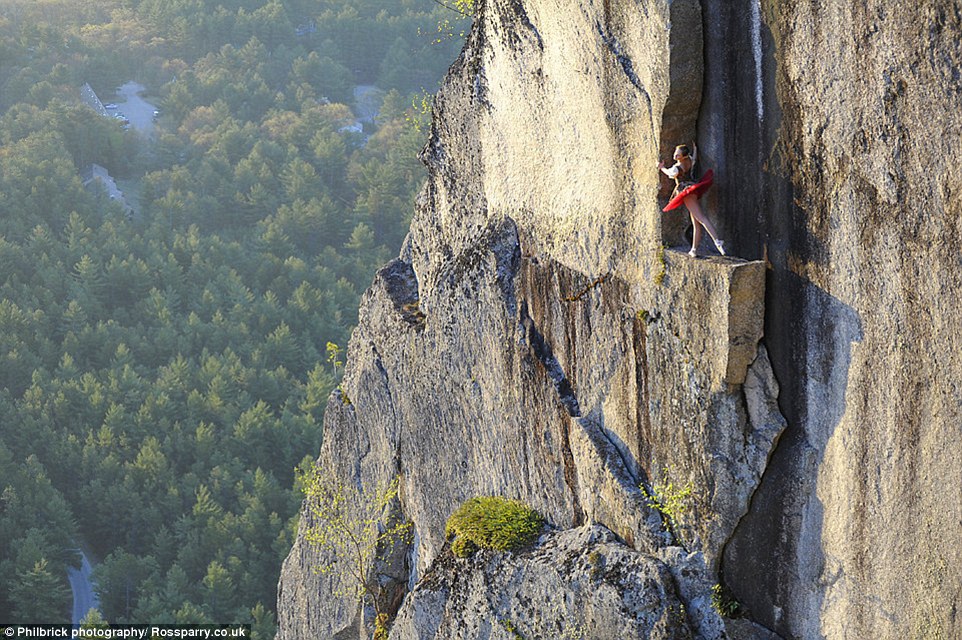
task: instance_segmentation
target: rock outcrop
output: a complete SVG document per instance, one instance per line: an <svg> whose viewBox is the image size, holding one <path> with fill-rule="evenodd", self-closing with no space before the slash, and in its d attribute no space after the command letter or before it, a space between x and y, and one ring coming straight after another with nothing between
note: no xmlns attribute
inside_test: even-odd
<svg viewBox="0 0 962 640"><path fill-rule="evenodd" d="M653 484L693 487L689 511L680 516L682 540L690 548L702 551L714 571L722 551L743 515L766 467L768 457L786 424L776 405L778 390L765 347L760 345L764 312L765 268L761 262L745 263L717 258L693 261L686 255L669 251L666 255L666 276L656 291L654 308L646 311L636 333L644 349L641 354L643 411L637 416L644 449L637 454Z"/></svg>
<svg viewBox="0 0 962 640"><path fill-rule="evenodd" d="M414 270L400 259L381 270L363 302L341 391L328 406L320 464L344 479L371 485L401 476L404 514L413 522L416 536L411 565L411 583L424 574L444 548L444 522L463 500L476 495L493 494L519 498L538 509L557 527L576 527L586 522L602 523L637 550L652 554L675 543L640 490L649 470L671 467L687 478L709 478L718 488L698 498L696 514L710 517L711 525L693 520L685 544L718 552L717 531L730 530L747 509L748 491L735 485L755 481L769 451L758 444L772 439L770 419L750 423L744 397L768 367L763 355L736 376L753 380L737 386L724 379L744 348L744 336L733 330L729 312L752 313L739 307L738 272L759 266L666 259L665 304L676 287L701 287L691 312L722 313L722 322L685 329L699 346L694 351L681 344L659 346L658 330L652 330L628 302L629 285L614 277L598 282L549 260L521 256L515 224L508 221L488 228L472 252L458 257L452 276L441 283L431 314L422 312ZM334 635L359 621L351 600L330 595L342 591L332 577L313 575L310 568L320 562L300 538L285 566L279 593L280 609L295 614L282 620L282 631L296 637ZM690 372L683 385L696 384L703 395L699 414L662 427L660 421L685 405L662 406L672 396L669 379L652 379L643 364L657 351L674 348ZM690 459L669 454L656 439L669 430L682 434L693 431L666 444L693 441ZM703 436L726 449L713 456L710 443L696 443ZM698 615L709 620L713 615L706 599ZM302 614L326 602L330 605L308 618ZM668 312L656 303L651 314L662 316ZM730 513L725 509L739 500L743 501ZM647 432L638 421L646 415Z"/></svg>
<svg viewBox="0 0 962 640"><path fill-rule="evenodd" d="M586 640L632 639L685 640L691 637L684 605L676 596L666 566L627 547L605 528L595 525L544 535L533 549L516 554L481 551L469 559L458 559L449 553L442 555L406 599L391 630L391 639L446 640L484 637L505 640L521 638L580 638Z"/></svg>
<svg viewBox="0 0 962 640"><path fill-rule="evenodd" d="M436 100L434 129L423 156L430 173L401 255L378 273L363 302L342 385L328 406L319 465L359 487L400 477L400 515L413 523L414 542L389 550L376 572L385 604L398 615L391 638L441 637L455 627L464 638L508 632L498 616L577 627L585 618L584 565L599 524L608 530L601 544L646 577L636 614L651 623L678 599L686 610L673 637L794 638L957 638L962 537L958 380L962 359L952 342L959 329L960 194L953 164L962 96L959 7L944 0L911 7L874 0L787 3L770 0L489 0L481 3L471 35ZM371 617L340 591L336 576L316 576L317 552L299 537L283 569L277 606L281 640L369 637ZM539 510L557 530L540 551L460 562L445 554L444 521L468 497L494 494L520 499ZM702 201L742 260L688 257L663 246L678 242L684 218L659 212L669 188L653 167L676 144L698 137L702 164L718 177ZM731 591L751 620L723 621L712 607L710 590L717 581ZM668 485L693 488L682 512L668 514L646 495ZM562 612L524 605L543 602L548 589L569 594ZM568 572L545 572L561 556L573 560ZM637 637L662 637L654 624L638 626Z"/></svg>

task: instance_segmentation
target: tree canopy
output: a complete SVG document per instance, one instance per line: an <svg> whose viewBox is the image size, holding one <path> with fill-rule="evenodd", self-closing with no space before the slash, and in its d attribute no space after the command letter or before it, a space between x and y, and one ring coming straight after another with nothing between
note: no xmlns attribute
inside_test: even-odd
<svg viewBox="0 0 962 640"><path fill-rule="evenodd" d="M379 266L399 251L424 174L416 157L425 135L410 123L413 98L434 89L460 44L454 39L435 44L434 34L445 10L428 0L108 0L91 4L66 0L5 0L0 23L0 416L0 571L11 578L0 585L0 609L29 622L64 622L70 608L64 568L77 562L76 545L85 539L99 561L95 570L103 622L249 622L259 638L274 636L275 591L281 563L291 546L301 497L294 489L296 467L308 468L322 438L323 407L339 372L325 365L329 344L345 346L356 320L358 299ZM105 101L130 78L141 82L159 113L153 133L147 136L99 114L80 101L78 88L87 81ZM117 179L133 211L81 181L81 173L95 162ZM377 84L381 112L360 127L354 89Z"/></svg>

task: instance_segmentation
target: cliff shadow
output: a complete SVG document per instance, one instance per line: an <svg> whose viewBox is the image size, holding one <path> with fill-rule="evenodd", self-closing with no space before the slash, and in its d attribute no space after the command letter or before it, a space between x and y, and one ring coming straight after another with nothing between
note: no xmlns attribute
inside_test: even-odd
<svg viewBox="0 0 962 640"><path fill-rule="evenodd" d="M776 240L770 237L770 217L787 202L791 205L792 187L776 151L783 122L783 116L776 89L777 61L774 54L776 45L771 31L764 21L759 0L703 0L703 14L705 82L698 124L700 171L712 168L715 174L714 186L702 197L702 205L725 239L730 254L752 260L764 258L767 245Z"/></svg>
<svg viewBox="0 0 962 640"><path fill-rule="evenodd" d="M754 619L788 637L820 638L818 621L823 595L818 583L825 560L820 546L825 515L815 490L827 443L843 418L853 343L862 340L862 324L858 312L795 271L791 265L824 261L827 255L822 241L809 230L809 214L800 208L783 144L792 137L792 129L800 126L794 114L785 112L778 81L780 74L778 43L766 21L771 5L760 0L703 0L705 79L698 129L703 168L714 167L716 183L703 199L710 217L717 222L734 255L770 260L766 289L765 341L779 387L779 407L788 424L775 449L749 507L724 550L720 578Z"/></svg>
<svg viewBox="0 0 962 640"><path fill-rule="evenodd" d="M773 369L780 385L779 406L788 423L751 502L748 514L742 519L724 552L721 571L725 584L747 609L749 617L788 638L821 638L818 621L825 590L819 586L825 563L821 542L825 514L817 492L818 475L827 445L844 414L853 343L863 340L862 321L857 311L806 279L784 268L770 272L766 327Z"/></svg>

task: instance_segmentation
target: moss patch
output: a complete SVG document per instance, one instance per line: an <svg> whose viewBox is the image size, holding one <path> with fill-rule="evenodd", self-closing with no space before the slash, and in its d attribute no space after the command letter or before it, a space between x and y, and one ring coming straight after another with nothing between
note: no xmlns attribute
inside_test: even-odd
<svg viewBox="0 0 962 640"><path fill-rule="evenodd" d="M500 497L476 497L468 500L448 519L445 529L445 534L449 540L453 539L452 550L458 557L467 557L479 548L499 550L512 550L521 548L533 542L540 534L544 526L544 520L540 514L521 502Z"/></svg>

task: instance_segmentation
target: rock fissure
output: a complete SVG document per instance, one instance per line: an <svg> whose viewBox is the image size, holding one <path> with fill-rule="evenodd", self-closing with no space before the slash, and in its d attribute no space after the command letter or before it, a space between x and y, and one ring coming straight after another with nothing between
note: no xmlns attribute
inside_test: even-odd
<svg viewBox="0 0 962 640"><path fill-rule="evenodd" d="M580 489L578 485L578 476L571 447L570 436L571 420L563 420L561 424L562 456L564 467L564 478L571 495L573 516L571 522L571 527L576 527L584 524L585 514L581 504L580 495Z"/></svg>
<svg viewBox="0 0 962 640"><path fill-rule="evenodd" d="M749 373L749 379L741 388L741 396L748 413L747 428L744 433L743 446L745 450L757 449L758 444L752 441L752 436L767 431L771 437L764 463L759 465L757 481L747 497L743 511L732 527L730 535L721 544L719 552L718 574L718 583L724 590L728 588L725 578L725 559L728 546L751 511L759 489L766 480L766 474L773 473L768 461L777 453L782 434L787 427L787 423L778 404L780 399L777 389L781 388L769 363L763 366L769 371L768 389L758 393L753 392L757 378ZM740 617L749 620L769 635L769 640L780 640L782 637L753 617L751 610L746 608L744 604L738 603ZM774 426L775 433L771 434L772 425L761 418L759 409L751 410L760 402L766 402L770 405L767 410L769 418L775 416L781 421ZM754 367L759 358L768 359L763 340L759 341L756 359L750 367Z"/></svg>
<svg viewBox="0 0 962 640"><path fill-rule="evenodd" d="M581 415L581 410L571 384L558 361L553 354L543 335L539 332L527 310L527 302L522 302L520 311L521 317L521 324L525 330L525 335L534 355L542 365L546 374L552 382L557 394L559 402L563 405L571 417L577 417Z"/></svg>
<svg viewBox="0 0 962 640"><path fill-rule="evenodd" d="M636 445L638 453L639 470L640 480L647 484L650 479L650 469L648 464L651 457L651 449L649 443L653 437L650 406L651 396L649 379L650 375L647 352L649 315L640 313L635 315L633 331L634 341L634 359L636 364L635 383L639 391L639 398L636 413Z"/></svg>
<svg viewBox="0 0 962 640"><path fill-rule="evenodd" d="M626 54L622 46L616 37L612 34L598 21L595 26L598 34L610 53L614 57L628 79L635 89L644 92L644 86L635 71L634 66L631 60Z"/></svg>
<svg viewBox="0 0 962 640"><path fill-rule="evenodd" d="M612 449L621 461L624 470L632 487L640 487L641 483L641 479L635 474L633 470L636 465L632 464L625 453L612 436L603 426L598 426L598 433L608 442Z"/></svg>
<svg viewBox="0 0 962 640"><path fill-rule="evenodd" d="M610 273L595 279L591 283L575 294L562 298L567 302L578 302L594 289L606 282L611 277Z"/></svg>

